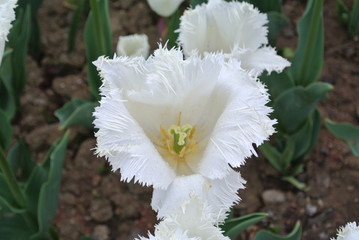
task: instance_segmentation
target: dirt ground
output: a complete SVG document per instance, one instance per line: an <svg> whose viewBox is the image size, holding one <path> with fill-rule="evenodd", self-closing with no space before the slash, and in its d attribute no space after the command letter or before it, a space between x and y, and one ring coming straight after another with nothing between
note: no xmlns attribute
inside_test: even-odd
<svg viewBox="0 0 359 240"><path fill-rule="evenodd" d="M288 184L281 181L278 173L261 157L248 160L246 166L239 170L247 181L246 189L239 192L242 200L234 209L237 215L261 211L269 213L269 217L257 225L250 228L241 238L247 240L260 228L281 226L280 233L287 233L298 219L303 223L303 240L311 240L328 239L334 236L337 227L349 221L359 221L359 159L352 156L349 148L342 141L335 139L323 126L316 149L306 158L305 171L298 178L309 186L309 190L305 192L297 190ZM95 142L92 131L79 127L74 127L67 153L62 183L59 207L54 223L60 233L61 239L74 240L82 236L91 236L97 240L117 240L132 239L139 235L146 235L148 230L152 231L157 218L150 206L151 190L132 183L127 184L120 182L119 175L111 172L105 160L92 155ZM67 53L67 41L69 25L74 12L64 6L64 0L44 1L39 13L42 43L44 52L42 58L37 62L29 57L28 62L29 75L28 84L21 100L22 107L20 115L13 123L16 135L25 137L35 159L41 161L50 145L63 134L58 128L58 122L52 113L74 97L89 98L86 76L85 56L82 32L80 30L73 53ZM350 40L347 36L346 31L335 19L335 0L327 0L325 4L324 14L325 20L325 60L321 80L333 84L334 90L329 94L329 98L320 104L319 109L322 116L337 121L346 121L359 126L359 47L358 40ZM118 36L136 33L146 33L149 37L152 50L156 48L160 33L157 26L159 18L149 9L146 0L111 0L110 4L114 49ZM295 48L297 39L294 25L304 11L305 1L284 1L283 12L292 22L284 31L278 42L278 48L287 47Z"/></svg>

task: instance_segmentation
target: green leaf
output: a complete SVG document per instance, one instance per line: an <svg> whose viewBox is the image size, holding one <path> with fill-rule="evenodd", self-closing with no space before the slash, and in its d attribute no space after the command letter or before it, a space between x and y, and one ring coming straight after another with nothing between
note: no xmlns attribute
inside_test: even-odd
<svg viewBox="0 0 359 240"><path fill-rule="evenodd" d="M302 231L301 226L301 225L298 221L291 233L286 236L280 236L268 231L264 230L259 231L256 235L254 239L255 240L301 240Z"/></svg>
<svg viewBox="0 0 359 240"><path fill-rule="evenodd" d="M274 110L274 116L278 119L279 125L280 130L288 133L292 133L302 126L307 118L312 114L316 107L316 104L321 100L327 98L327 92L332 89L332 86L329 84L321 82L315 82L305 88L301 86L294 87L284 92L275 99L273 104Z"/></svg>
<svg viewBox="0 0 359 240"><path fill-rule="evenodd" d="M11 49L10 53L5 56L3 56L2 62L0 66L0 109L2 109L5 113L8 119L11 120L15 114L16 113L16 109L15 90L13 86L12 67L13 69L12 60L13 52Z"/></svg>
<svg viewBox="0 0 359 240"><path fill-rule="evenodd" d="M36 218L38 209L38 205L39 197L41 186L45 183L47 179L47 175L48 175L46 170L38 165L36 165L33 169L33 170L25 187L25 193L27 205L27 209L30 214L35 218Z"/></svg>
<svg viewBox="0 0 359 240"><path fill-rule="evenodd" d="M273 72L269 75L263 74L260 76L260 80L267 86L272 100L277 98L281 93L289 89L294 87L294 83L293 83L291 78L288 76L287 72L275 73L277 72Z"/></svg>
<svg viewBox="0 0 359 240"><path fill-rule="evenodd" d="M16 104L19 105L19 99L23 89L27 81L26 56L27 56L29 37L30 39L31 21L31 7L27 6L25 10L20 8L19 15L16 19L10 32L8 38L9 40L8 45L13 49L12 58L12 80L14 91Z"/></svg>
<svg viewBox="0 0 359 240"><path fill-rule="evenodd" d="M295 152L293 158L294 160L301 161L301 160L308 152L310 148L311 141L307 139L311 139L312 135L313 125L313 120L312 118L308 118L303 126L288 137L294 142L295 146Z"/></svg>
<svg viewBox="0 0 359 240"><path fill-rule="evenodd" d="M224 231L224 235L228 236L231 239L236 239L237 236L243 231L250 226L254 224L255 224L263 219L269 215L266 213L253 213L246 215L236 218L228 220L220 227Z"/></svg>
<svg viewBox="0 0 359 240"><path fill-rule="evenodd" d="M29 178L33 169L35 165L33 161L32 160L31 155L24 141L20 140L10 149L7 158L8 161L10 166L14 173L18 173L17 174L18 179L25 181Z"/></svg>
<svg viewBox="0 0 359 240"><path fill-rule="evenodd" d="M169 18L168 23L168 36L167 34L168 43L167 43L169 48L171 48L177 46L177 43L176 43L179 33L174 31L178 29L179 29L180 22L180 18L181 16L179 10L176 10L174 14Z"/></svg>
<svg viewBox="0 0 359 240"><path fill-rule="evenodd" d="M284 28L289 24L289 20L283 15L279 12L275 12L273 11L271 12L267 12L268 20L268 25L267 23L268 29L268 36L269 44L273 46L277 45L276 44L276 41L278 37ZM267 1L263 1L261 2L265 2Z"/></svg>
<svg viewBox="0 0 359 240"><path fill-rule="evenodd" d="M249 2L259 9L260 12L262 12L266 13L271 12L271 11L280 13L281 11L281 7L282 1L280 0L264 0L266 1L260 0L251 0L247 2Z"/></svg>
<svg viewBox="0 0 359 240"><path fill-rule="evenodd" d="M20 215L13 213L10 209L0 203L0 235L1 239L8 240L16 240L29 239L29 238L33 233L27 226L25 221L24 220Z"/></svg>
<svg viewBox="0 0 359 240"><path fill-rule="evenodd" d="M80 0L76 1L76 8L72 19L70 24L70 28L69 32L67 45L68 49L69 52L73 50L75 43L77 32L78 27L83 15L84 15L85 4L85 0Z"/></svg>
<svg viewBox="0 0 359 240"><path fill-rule="evenodd" d="M29 6L31 10L30 19L31 17L30 26L31 30L29 40L29 46L31 54L35 57L38 61L40 57L42 52L41 49L41 43L40 30L39 25L37 19L37 12L41 5L43 0L19 0L18 3L17 13L19 9L25 9Z"/></svg>
<svg viewBox="0 0 359 240"><path fill-rule="evenodd" d="M198 5L199 5L203 3L207 3L208 0L190 0L190 5L193 9L194 8Z"/></svg>
<svg viewBox="0 0 359 240"><path fill-rule="evenodd" d="M8 185L3 174L1 172L0 174L0 187L1 185L0 192L0 206L5 206L14 213L21 213L25 211L27 209L19 208L17 202L8 186Z"/></svg>
<svg viewBox="0 0 359 240"><path fill-rule="evenodd" d="M359 35L359 0L355 0L354 5L353 3L353 8L349 16L349 21L348 26L349 34L353 39L358 33Z"/></svg>
<svg viewBox="0 0 359 240"><path fill-rule="evenodd" d="M318 79L323 65L324 43L324 34L322 10L323 0L308 0L306 9L302 17L299 21L297 25L298 38L299 38L295 56L293 57L292 64L289 70L293 78L296 85L306 86Z"/></svg>
<svg viewBox="0 0 359 240"><path fill-rule="evenodd" d="M93 125L92 123L94 119L92 115L96 106L98 106L98 103L85 101L85 100L73 98L70 102L66 103L63 107L55 111L55 115L60 121L60 129L63 130L73 125L79 125L84 126L90 129L93 129Z"/></svg>
<svg viewBox="0 0 359 240"><path fill-rule="evenodd" d="M336 137L346 142L349 146L354 155L359 157L359 127L351 125L352 124L346 123L337 123L332 121L328 119L325 120L325 125L328 130Z"/></svg>
<svg viewBox="0 0 359 240"><path fill-rule="evenodd" d="M312 130L310 142L308 152L312 151L314 148L319 137L319 135L321 127L321 117L319 111L316 109L313 114L312 117Z"/></svg>
<svg viewBox="0 0 359 240"><path fill-rule="evenodd" d="M286 171L280 163L281 153L268 142L264 142L259 148L262 153L271 164L274 168L276 168L279 172L283 173Z"/></svg>
<svg viewBox="0 0 359 240"><path fill-rule="evenodd" d="M342 25L347 26L349 21L349 12L348 8L342 0L336 0L336 14L339 21Z"/></svg>
<svg viewBox="0 0 359 240"><path fill-rule="evenodd" d="M286 141L286 146L282 154L281 155L281 161L284 166L285 169L288 169L293 159L295 150L295 145L294 141L290 138L289 137Z"/></svg>
<svg viewBox="0 0 359 240"><path fill-rule="evenodd" d="M12 138L12 128L10 123L4 111L0 109L0 126L1 124L0 131L0 147L4 149L8 149L6 148L10 145Z"/></svg>
<svg viewBox="0 0 359 240"><path fill-rule="evenodd" d="M88 81L91 92L93 96L96 100L99 100L99 88L102 83L95 66L91 63L94 61L100 56L104 55L108 56L112 56L112 37L109 14L108 1L98 0L90 0L91 4L91 10L89 14L85 25L84 36L85 45L87 61L88 73Z"/></svg>
<svg viewBox="0 0 359 240"><path fill-rule="evenodd" d="M281 179L288 182L300 190L305 190L307 188L306 184L301 182L298 180L293 176L286 176Z"/></svg>
<svg viewBox="0 0 359 240"><path fill-rule="evenodd" d="M41 185L38 202L37 213L39 232L31 238L34 239L41 237L45 237L49 235L50 226L55 215L58 203L58 198L62 173L63 165L65 157L66 146L67 146L69 135L68 131L59 141L57 141L51 149L48 157L40 167L47 170L47 178L45 182Z"/></svg>

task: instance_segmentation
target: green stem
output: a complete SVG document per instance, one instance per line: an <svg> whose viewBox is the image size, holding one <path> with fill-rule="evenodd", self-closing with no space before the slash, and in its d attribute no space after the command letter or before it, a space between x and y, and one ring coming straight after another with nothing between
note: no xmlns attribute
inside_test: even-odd
<svg viewBox="0 0 359 240"><path fill-rule="evenodd" d="M8 163L5 157L5 155L2 149L0 147L0 168L3 174L11 192L12 192L13 196L14 197L19 208L25 209L26 205L26 201L24 196L20 189L19 184L18 186L17 180L14 174L10 168Z"/></svg>
<svg viewBox="0 0 359 240"><path fill-rule="evenodd" d="M97 39L99 42L100 46L100 50L102 54L106 54L106 45L105 40L103 35L104 33L101 22L97 0L90 0L90 4L92 13L93 14L96 31ZM106 0L101 0L104 1L108 1Z"/></svg>

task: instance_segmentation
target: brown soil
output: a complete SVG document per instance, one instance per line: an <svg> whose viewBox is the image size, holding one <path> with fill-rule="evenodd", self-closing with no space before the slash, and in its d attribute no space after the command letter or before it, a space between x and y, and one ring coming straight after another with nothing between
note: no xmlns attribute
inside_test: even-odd
<svg viewBox="0 0 359 240"><path fill-rule="evenodd" d="M288 233L298 219L303 223L304 240L325 239L333 237L337 227L349 221L359 221L359 159L352 156L346 144L336 139L323 127L316 148L305 160L305 172L298 177L309 185L309 190L305 192L297 190L288 184L280 181L280 176L263 158L249 159L245 167L240 170L247 181L246 189L239 192L243 200L235 207L235 213L239 215L259 211L268 212L270 216L259 225L251 227L242 237L247 240L259 228L281 226L281 233ZM145 236L148 230L152 231L157 219L150 206L151 190L132 183L128 184L120 182L118 173L111 173L105 160L95 157L92 150L95 145L93 133L80 127L74 127L67 154L63 176L59 208L54 222L62 239L73 240L85 235L101 240L112 240L132 239L140 234ZM86 81L85 55L82 33L80 29L74 52L68 53L66 47L69 25L73 12L63 5L63 0L44 1L39 13L44 54L39 64L28 57L29 78L28 84L21 100L22 108L20 115L14 122L16 136L24 136L36 160L40 162L51 144L64 133L58 129L58 122L52 113L73 97L88 98L89 94ZM346 121L359 126L359 43L347 37L346 31L335 19L335 1L326 1L324 10L325 22L325 61L321 80L333 84L334 88L329 97L318 106L323 117L338 121ZM156 48L160 34L157 27L158 17L149 10L145 0L111 0L110 5L114 47L118 36L136 33L146 33L149 37L152 49ZM295 47L297 39L294 24L302 14L306 1L284 1L284 14L291 19L291 25L285 30L278 43L278 47Z"/></svg>

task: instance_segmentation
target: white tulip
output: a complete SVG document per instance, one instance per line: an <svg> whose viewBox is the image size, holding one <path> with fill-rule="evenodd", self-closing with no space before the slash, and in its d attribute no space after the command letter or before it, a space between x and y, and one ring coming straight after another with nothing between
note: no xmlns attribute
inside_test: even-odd
<svg viewBox="0 0 359 240"><path fill-rule="evenodd" d="M330 239L332 240L358 240L359 238L359 225L357 226L358 225L354 222L349 222L343 227L342 227L338 230L337 237L336 239L334 238Z"/></svg>
<svg viewBox="0 0 359 240"><path fill-rule="evenodd" d="M265 25L268 22L267 15L261 13L249 3L233 1L234 2L227 2L223 0L212 0L207 4L197 5L195 9L190 9L186 10L181 18L179 31L179 36L178 40L184 51L186 56L196 53L203 55L215 52L222 52L229 58L233 57L237 59L241 62L241 67L249 71L255 75L260 75L265 69L269 72L274 71L281 72L285 67L289 66L289 62L285 59L277 55L276 51L272 47L264 46L268 44L267 33L268 31Z"/></svg>
<svg viewBox="0 0 359 240"><path fill-rule="evenodd" d="M179 205L193 193L203 199L212 196L208 201L211 205L213 214L218 215L217 221L223 220L223 216L233 203L238 201L237 190L243 186L243 179L230 167L240 167L255 151L253 145L259 145L274 132L273 124L277 122L267 117L273 110L265 105L269 100L264 86L240 68L236 60L225 61L221 55L209 55L205 57L191 56L184 61L182 51L174 49L170 50L160 48L146 60L141 57L130 58L120 57L113 59L100 58L94 63L99 70L104 82L101 88L102 100L94 112L97 142L97 154L107 158L114 170L120 170L122 180L129 181L133 179L144 185L152 185L155 189L152 205L163 216L168 215L172 208ZM187 182L190 186L183 193L182 200L176 201L169 192L175 192L178 187L185 186ZM180 197L180 191L176 196Z"/></svg>
<svg viewBox="0 0 359 240"><path fill-rule="evenodd" d="M16 6L17 0L0 0L0 65L2 59L5 46L5 42L7 41L7 36L12 25L11 24L12 21L15 20L15 12L14 10Z"/></svg>
<svg viewBox="0 0 359 240"><path fill-rule="evenodd" d="M184 0L147 0L148 3L151 9L159 15L164 17L168 17L172 15L177 9L179 6Z"/></svg>
<svg viewBox="0 0 359 240"><path fill-rule="evenodd" d="M118 41L117 48L117 54L120 56L127 56L132 57L141 56L145 58L149 57L150 46L148 40L148 38L146 34L135 34L131 35L125 36L120 36Z"/></svg>
<svg viewBox="0 0 359 240"><path fill-rule="evenodd" d="M141 237L140 240L147 240L145 239L154 240L229 240L229 238L224 236L219 228L213 223L211 214L208 210L208 206L200 199L192 196L192 197L179 208L178 208L167 218L166 218L155 227L155 236L149 234L149 238L145 238Z"/></svg>

